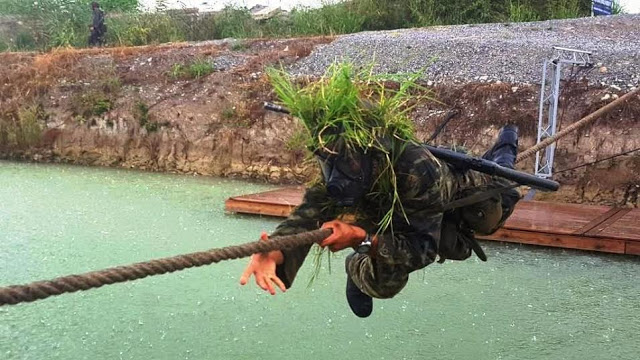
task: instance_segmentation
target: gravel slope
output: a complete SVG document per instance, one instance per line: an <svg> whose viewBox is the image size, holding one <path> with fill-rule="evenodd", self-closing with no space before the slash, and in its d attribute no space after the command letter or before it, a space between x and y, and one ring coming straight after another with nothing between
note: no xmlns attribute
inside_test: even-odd
<svg viewBox="0 0 640 360"><path fill-rule="evenodd" d="M617 16L523 23L442 26L414 29L360 33L342 36L333 42L318 48L309 56L296 63L291 69L293 73L304 75L319 75L335 59L347 58L361 64L375 61L377 71L383 73L395 73L416 71L428 67L424 77L435 82L447 82L498 81L514 83L540 83L543 60L553 55L552 46L556 46L593 51L592 61L596 66L585 75L590 83L612 85L625 89L636 86L640 83L640 15Z"/></svg>

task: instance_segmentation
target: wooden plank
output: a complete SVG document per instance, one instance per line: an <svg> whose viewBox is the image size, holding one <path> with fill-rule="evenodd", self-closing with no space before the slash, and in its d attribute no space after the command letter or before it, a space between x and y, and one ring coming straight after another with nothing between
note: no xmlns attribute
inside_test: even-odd
<svg viewBox="0 0 640 360"><path fill-rule="evenodd" d="M596 236L605 229L617 221L629 212L632 209L624 208L620 208L618 212L610 218L600 224L587 232L585 234L592 236Z"/></svg>
<svg viewBox="0 0 640 360"><path fill-rule="evenodd" d="M282 217L287 217L293 209L301 203L304 192L304 187L290 187L252 194L229 198L225 203L225 210L231 212L255 214Z"/></svg>
<svg viewBox="0 0 640 360"><path fill-rule="evenodd" d="M527 231L505 229L503 228L492 235L479 237L481 239L520 243L563 248L604 252L621 254L625 254L625 241L616 239L598 238L573 235L540 233Z"/></svg>
<svg viewBox="0 0 640 360"><path fill-rule="evenodd" d="M287 217L295 206L291 205L262 203L257 203L233 199L228 199L225 203L225 210L231 212L264 215L282 217Z"/></svg>
<svg viewBox="0 0 640 360"><path fill-rule="evenodd" d="M640 255L640 242L632 241L626 241L626 246L625 253L631 255Z"/></svg>
<svg viewBox="0 0 640 360"><path fill-rule="evenodd" d="M257 193L229 198L234 200L258 203L274 204L292 206L297 206L302 202L302 198L304 194L304 188L300 187L293 187L289 188L278 189L259 193Z"/></svg>
<svg viewBox="0 0 640 360"><path fill-rule="evenodd" d="M584 226L580 229L573 233L577 235L582 234L587 234L592 231L596 228L600 228L604 229L607 225L602 224L610 224L616 221L611 219L616 217L616 215L624 210L620 208L611 208L610 210L603 214L599 216L595 219Z"/></svg>
<svg viewBox="0 0 640 360"><path fill-rule="evenodd" d="M605 228L597 232L597 236L607 237L635 241L640 241L640 209L625 209L627 211L613 223L609 225Z"/></svg>
<svg viewBox="0 0 640 360"><path fill-rule="evenodd" d="M536 231L541 232L559 234L573 234L609 211L611 207L603 206L590 206L575 204L563 204L549 203L537 201L520 201L516 206L515 210L503 227L514 230Z"/></svg>

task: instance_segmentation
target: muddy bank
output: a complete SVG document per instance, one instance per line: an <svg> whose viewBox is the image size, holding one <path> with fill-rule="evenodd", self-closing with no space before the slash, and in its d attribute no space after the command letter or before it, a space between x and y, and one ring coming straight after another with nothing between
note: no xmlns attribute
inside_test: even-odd
<svg viewBox="0 0 640 360"><path fill-rule="evenodd" d="M306 161L296 122L288 116L264 112L261 102L275 99L263 72L265 67L291 64L310 53L315 46L329 42L331 37L280 41L220 42L191 45L74 51L70 50L44 54L0 54L0 58L6 66L0 73L0 154L4 158L101 166L127 167L148 170L256 179L277 183L300 183L309 180L316 172L313 162ZM420 139L428 140L452 108L458 111L433 143L462 145L477 155L490 146L500 126L508 122L517 122L522 132L521 149L535 144L539 90L537 86L500 83L468 83L460 85L442 85L432 88L434 97L440 101L421 104L413 115ZM640 183L640 156L636 153L594 166L558 173L557 179L564 185L562 192L540 198L562 201L638 206L637 194ZM640 146L640 104L628 104L591 126L562 140L558 146L556 168L560 170L605 157ZM597 109L619 94L614 89L573 82L566 85L562 95L560 119L562 127ZM213 64L204 75L190 70L204 63ZM20 131L34 125L43 131L30 137ZM533 161L520 164L522 170L533 171Z"/></svg>

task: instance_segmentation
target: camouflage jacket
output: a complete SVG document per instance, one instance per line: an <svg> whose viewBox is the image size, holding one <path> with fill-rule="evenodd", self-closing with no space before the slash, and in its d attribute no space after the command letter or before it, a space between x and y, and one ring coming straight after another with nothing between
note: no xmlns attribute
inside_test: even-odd
<svg viewBox="0 0 640 360"><path fill-rule="evenodd" d="M105 17L104 16L104 12L100 9L98 8L93 10L92 26L94 29L94 31L104 31L105 27L104 21Z"/></svg>
<svg viewBox="0 0 640 360"><path fill-rule="evenodd" d="M434 261L439 252L441 227L443 216L442 207L451 200L453 194L459 190L461 182L474 186L476 181L464 181L467 176L456 173L445 163L438 160L425 148L416 144L408 144L394 166L397 182L397 188L403 211L396 211L389 229L378 236L377 261L384 261L393 264L401 264L410 271L421 269ZM307 189L301 204L276 229L272 236L288 235L318 229L323 223L340 217L345 211L332 206L323 183ZM354 224L361 227L371 234L378 233L378 224L391 205L391 198L386 204L368 194L360 203L348 212L355 213L355 220ZM277 274L289 288L311 247L307 246L284 251L284 263L277 267ZM466 258L471 253L465 244L447 244L444 248L459 252L461 254L439 254L450 258Z"/></svg>

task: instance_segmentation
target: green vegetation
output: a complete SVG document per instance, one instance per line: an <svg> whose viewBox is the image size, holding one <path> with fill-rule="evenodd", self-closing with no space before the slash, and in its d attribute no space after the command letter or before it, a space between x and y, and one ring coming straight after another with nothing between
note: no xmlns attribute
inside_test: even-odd
<svg viewBox="0 0 640 360"><path fill-rule="evenodd" d="M107 14L106 21L107 28L106 41L108 46L130 46L182 41L196 41L221 38L286 37L305 35L329 35L371 30L379 30L438 25L528 21L586 16L590 14L590 0L455 0L446 1L426 0L355 0L326 5L318 9L302 8L295 9L285 16L279 16L263 21L254 21L248 9L230 6L215 14L202 14L195 16L179 11L161 11L154 13L142 13L137 11L137 0L105 0L100 2ZM23 50L46 49L59 46L86 47L91 19L90 0L40 0L36 2L20 0L0 0L0 13L21 16L29 26L24 28L14 39L0 39L0 49ZM616 4L614 12L619 13L623 10ZM159 10L164 8L160 1Z"/></svg>
<svg viewBox="0 0 640 360"><path fill-rule="evenodd" d="M84 125L86 123L86 119L80 115L77 115L73 117L74 122L75 122L80 125Z"/></svg>
<svg viewBox="0 0 640 360"><path fill-rule="evenodd" d="M145 129L149 133L157 131L163 126L169 126L168 122L164 123L160 123L151 120L149 112L149 107L145 103L141 101L137 101L134 107L133 114L135 119L137 120L140 127Z"/></svg>
<svg viewBox="0 0 640 360"><path fill-rule="evenodd" d="M581 4L582 0L556 0L548 2L547 7L550 18L557 19L562 19L579 17L581 13Z"/></svg>
<svg viewBox="0 0 640 360"><path fill-rule="evenodd" d="M240 8L229 6L213 19L217 37L222 38L245 38L257 36L259 34L257 23L253 20L249 11L245 8Z"/></svg>
<svg viewBox="0 0 640 360"><path fill-rule="evenodd" d="M618 1L614 1L612 6L612 10L613 14L617 15L620 14L624 14L626 13L625 9Z"/></svg>
<svg viewBox="0 0 640 360"><path fill-rule="evenodd" d="M299 84L283 70L269 69L268 74L272 85L280 100L305 127L307 148L312 152L321 151L332 154L335 146L344 146L344 151L352 151L359 149L370 151L379 158L381 166L374 187L377 191L373 196L378 199L382 209L389 207L380 224L380 231L384 231L390 224L394 212L402 213L402 206L399 201L395 181L394 158L408 142L416 141L412 120L408 117L417 102L429 96L429 91L417 84L420 73L401 75L372 75L372 66L360 69L349 63L336 63L331 66L320 80L304 84Z"/></svg>
<svg viewBox="0 0 640 360"><path fill-rule="evenodd" d="M509 2L509 22L525 22L536 21L540 19L539 14L535 11L531 5L525 2L518 0L513 0Z"/></svg>
<svg viewBox="0 0 640 360"><path fill-rule="evenodd" d="M182 64L177 63L173 64L168 72L168 76L174 79L178 79L182 77L183 77L186 72L185 70L185 66Z"/></svg>
<svg viewBox="0 0 640 360"><path fill-rule="evenodd" d="M15 113L5 113L0 118L0 146L6 146L10 148L26 148L37 144L40 140L44 125L46 121L47 115L41 105L32 105L21 108Z"/></svg>
<svg viewBox="0 0 640 360"><path fill-rule="evenodd" d="M308 138L307 132L303 130L304 131L296 131L289 137L285 143L285 148L287 151L300 152L305 152L307 148L307 144Z"/></svg>
<svg viewBox="0 0 640 360"><path fill-rule="evenodd" d="M9 14L31 14L40 11L50 11L58 9L62 12L66 12L70 14L75 14L75 10L79 8L91 11L90 4L95 0L41 0L35 1L13 0L0 0L0 13ZM139 4L138 0L99 0L102 10L111 11L117 11L128 12L137 10Z"/></svg>
<svg viewBox="0 0 640 360"><path fill-rule="evenodd" d="M147 122L144 127L149 134L158 130L160 126L159 125L157 122Z"/></svg>
<svg viewBox="0 0 640 360"><path fill-rule="evenodd" d="M222 112L222 116L223 118L228 120L233 118L236 117L236 109L232 107L227 107L229 108L225 108Z"/></svg>
<svg viewBox="0 0 640 360"><path fill-rule="evenodd" d="M381 139L409 141L414 140L414 129L408 114L413 108L411 104L425 97L418 92L428 91L416 83L421 73L402 75L385 74L381 75L372 75L372 66L359 69L349 63L336 63L331 65L321 80L302 85L298 83L283 70L269 69L267 73L276 93L284 105L290 110L292 115L300 119L308 131L307 146L312 151L326 148L327 144L335 143L339 138L349 149L364 148L375 148L384 152L388 145L380 143ZM390 88L391 83L397 83L397 89Z"/></svg>
<svg viewBox="0 0 640 360"><path fill-rule="evenodd" d="M347 3L340 3L335 5L329 5L316 9L301 9L292 11L289 19L282 24L278 24L281 29L285 29L287 35L325 35L351 33L364 30L364 26L367 19L367 15L355 9L349 9L354 5Z"/></svg>
<svg viewBox="0 0 640 360"><path fill-rule="evenodd" d="M94 116L100 116L112 109L113 106L112 101L107 94L100 90L95 89L87 92L80 93L73 97L71 103L71 107L74 114L83 118L88 119Z"/></svg>
<svg viewBox="0 0 640 360"><path fill-rule="evenodd" d="M134 108L134 112L133 113L135 118L138 122L141 127L145 127L146 125L149 121L149 108L145 103L141 101L137 101Z"/></svg>
<svg viewBox="0 0 640 360"><path fill-rule="evenodd" d="M35 50L63 46L71 46L80 47L87 46L87 42L92 15L90 4L92 0L41 0L35 1L13 0L0 0L0 13L19 16L30 25L20 32L13 41L3 40L10 43L10 50ZM138 0L104 0L99 2L106 12L129 12L136 11L138 4Z"/></svg>
<svg viewBox="0 0 640 360"><path fill-rule="evenodd" d="M119 78L112 74L107 74L95 84L85 91L77 92L71 100L70 106L74 116L78 119L90 119L95 116L100 116L111 110L115 101L121 89L121 83Z"/></svg>
<svg viewBox="0 0 640 360"><path fill-rule="evenodd" d="M34 48L36 44L36 41L34 37L31 33L27 32L20 32L16 37L14 44L15 49L18 50L26 50Z"/></svg>
<svg viewBox="0 0 640 360"><path fill-rule="evenodd" d="M134 116L137 120L141 128L145 128L149 132L157 130L157 123L150 121L149 116L149 108L143 101L138 101L135 105L134 112Z"/></svg>
<svg viewBox="0 0 640 360"><path fill-rule="evenodd" d="M180 19L165 14L137 13L132 13L128 14L121 14L117 17L111 18L108 15L106 22L108 28L106 36L106 40L107 44L118 46L138 46L142 45L173 42L177 42L186 40L186 31Z"/></svg>
<svg viewBox="0 0 640 360"><path fill-rule="evenodd" d="M111 73L111 76L107 76L103 78L100 84L100 88L104 93L109 94L117 94L120 90L122 86L120 79L115 75ZM111 69L113 73L116 70ZM102 70L106 72L105 68Z"/></svg>
<svg viewBox="0 0 640 360"><path fill-rule="evenodd" d="M93 115L98 116L99 116L111 110L112 106L110 99L102 98L97 98L91 110Z"/></svg>
<svg viewBox="0 0 640 360"><path fill-rule="evenodd" d="M249 44L243 41L234 41L230 47L231 50L236 51L240 51L245 50L249 48Z"/></svg>
<svg viewBox="0 0 640 360"><path fill-rule="evenodd" d="M205 59L198 58L188 66L187 71L188 76L193 79L197 79L206 76L214 71L214 65Z"/></svg>
<svg viewBox="0 0 640 360"><path fill-rule="evenodd" d="M207 60L202 58L198 58L194 60L194 61L187 65L177 63L172 65L171 69L169 70L168 74L171 78L178 79L198 79L207 75L211 73L215 70L213 64Z"/></svg>

